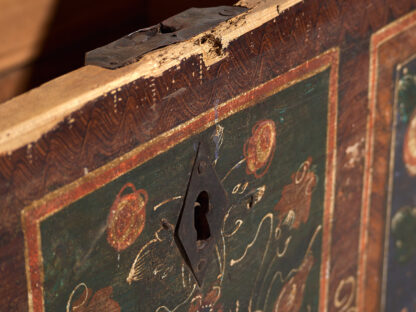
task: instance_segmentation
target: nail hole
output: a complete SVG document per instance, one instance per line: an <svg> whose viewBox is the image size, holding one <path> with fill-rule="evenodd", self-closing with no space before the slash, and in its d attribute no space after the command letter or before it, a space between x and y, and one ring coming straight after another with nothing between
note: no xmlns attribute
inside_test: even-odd
<svg viewBox="0 0 416 312"><path fill-rule="evenodd" d="M205 265L206 261L203 259L201 259L197 266L197 270L200 271L202 270Z"/></svg>
<svg viewBox="0 0 416 312"><path fill-rule="evenodd" d="M198 168L198 172L199 174L203 174L206 171L207 167L207 163L203 160L199 163Z"/></svg>
<svg viewBox="0 0 416 312"><path fill-rule="evenodd" d="M247 209L251 209L253 207L254 203L254 196L252 195L250 195L248 199L247 205Z"/></svg>
<svg viewBox="0 0 416 312"><path fill-rule="evenodd" d="M166 219L162 218L161 220L161 224L163 228L163 229L167 230L171 229L170 228L168 221Z"/></svg>
<svg viewBox="0 0 416 312"><path fill-rule="evenodd" d="M194 205L195 209L194 216L194 226L196 230L197 234L197 247L203 248L206 244L204 241L208 239L211 236L209 224L206 215L209 211L209 196L206 191L202 191L198 196L196 200Z"/></svg>
<svg viewBox="0 0 416 312"><path fill-rule="evenodd" d="M161 23L160 26L160 32L163 33L171 33L176 31L177 30L173 27L165 25Z"/></svg>

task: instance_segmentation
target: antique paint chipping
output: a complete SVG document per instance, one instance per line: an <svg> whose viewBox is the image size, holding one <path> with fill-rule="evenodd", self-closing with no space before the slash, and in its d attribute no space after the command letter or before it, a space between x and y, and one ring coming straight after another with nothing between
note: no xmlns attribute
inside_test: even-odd
<svg viewBox="0 0 416 312"><path fill-rule="evenodd" d="M416 144L411 140L416 113L416 57L414 56L406 62L397 66L395 90L394 110L394 129L391 149L389 199L387 203L387 207L389 218L386 225L386 238L387 242L384 274L385 292L385 310L389 311L406 309L410 312L416 305L413 295L416 284L416 278L413 269L416 265L416 199L415 195L416 183L416 178L413 173L412 160L411 156L416 148Z"/></svg>
<svg viewBox="0 0 416 312"><path fill-rule="evenodd" d="M393 87L397 84L398 75L396 74L397 68L411 60L416 52L415 30L416 26L416 12L413 11L381 29L372 35L370 43L370 57L368 101L369 114L367 120L367 127L365 157L365 169L364 173L361 218L359 261L358 277L356 291L358 309L363 310L385 310L386 299L389 295L387 291L387 272L388 268L390 224L391 212L389 207L393 194L394 177L391 173L394 166L395 151L394 147L398 109L394 104L398 89Z"/></svg>
<svg viewBox="0 0 416 312"><path fill-rule="evenodd" d="M119 304L123 311L145 307L152 311L168 311L177 307L185 310L201 302L228 310L236 307L269 310L276 306L279 293L287 280L293 280L301 268L307 268L308 273L303 290L302 309L325 304L317 300L324 298L327 290L322 287L328 265L328 251L330 230L328 222L332 208L333 170L334 153L326 153L334 148L336 109L334 76L337 66L337 50L333 50L282 76L237 99L219 106L217 111L199 117L200 126L186 125L176 130L184 134L177 136L174 131L165 135L178 139L169 150L153 149L154 156L141 160L133 155L136 166L125 157L117 164L89 176L64 192L73 195L47 198L25 211L23 218L30 261L39 261L37 247L41 241L43 262L39 263L45 285L31 284L35 295L32 308L36 311L52 310L66 306L71 309L70 295L78 285L85 284L71 299L88 298L87 288L95 292L112 287L112 291L103 291ZM201 139L209 139L217 128L210 120L217 114L215 120L223 129L223 139L216 165L216 171L225 178L222 182L232 200L232 206L224 220L224 242L217 247L217 260L210 263L211 281L206 281L202 289L198 290L175 248L170 231L176 220L195 152L194 143ZM146 223L143 230L132 244L117 252L105 240L108 213L118 194L127 183L148 193L146 209ZM267 145L261 176L247 174L244 153L244 148L259 122L273 120L276 132L273 150ZM307 175L312 182L302 189L311 202L310 214L293 228L298 213L292 212L289 220L275 213L273 208L281 199L280 193L293 179ZM249 276L241 271L247 261L259 269ZM127 281L133 263L137 264L135 277ZM206 130L184 141L195 129ZM36 279L39 273L28 270L29 278ZM219 146L212 141L212 156ZM305 149L312 137L316 144ZM176 293L165 292L167 285ZM261 259L254 257L257 253L264 253ZM149 299L143 307L142 297ZM79 221L68 224L68 218ZM40 299L37 294L39 289L43 295ZM28 233L37 233L33 239ZM303 104L292 107L293 102ZM242 246L242 240L249 245ZM221 302L221 296L228 299Z"/></svg>

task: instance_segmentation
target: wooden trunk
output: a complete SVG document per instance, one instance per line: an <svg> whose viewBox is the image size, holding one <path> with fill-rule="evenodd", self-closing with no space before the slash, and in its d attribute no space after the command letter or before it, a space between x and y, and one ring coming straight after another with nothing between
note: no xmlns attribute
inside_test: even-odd
<svg viewBox="0 0 416 312"><path fill-rule="evenodd" d="M234 311L403 311L416 311L416 0L265 0L259 1L243 0L236 4L245 11L185 40L147 52L134 63L111 70L90 64L0 105L0 311Z"/></svg>

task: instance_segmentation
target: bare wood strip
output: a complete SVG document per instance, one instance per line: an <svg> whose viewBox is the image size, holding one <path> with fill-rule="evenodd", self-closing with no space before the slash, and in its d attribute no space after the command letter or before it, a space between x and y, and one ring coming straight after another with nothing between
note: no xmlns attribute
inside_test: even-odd
<svg viewBox="0 0 416 312"><path fill-rule="evenodd" d="M212 43L208 40L203 44L196 44L207 33L202 33L187 41L173 45L148 53L139 61L126 67L113 71L93 66L87 66L53 80L5 103L0 106L0 154L10 153L18 148L35 141L52 129L72 113L80 109L88 102L104 94L140 78L156 77L162 75L166 70L179 65L181 61L195 55L202 55L206 66L210 66L228 55L224 53L212 53ZM236 4L252 8L247 12L220 24L208 33L221 40L222 49L226 48L231 41L273 19L289 8L303 0L267 0L257 1L245 0Z"/></svg>

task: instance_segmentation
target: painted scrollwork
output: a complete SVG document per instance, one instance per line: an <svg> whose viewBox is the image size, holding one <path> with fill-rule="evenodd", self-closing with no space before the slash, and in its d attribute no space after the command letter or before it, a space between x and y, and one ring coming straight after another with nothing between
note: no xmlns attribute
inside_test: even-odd
<svg viewBox="0 0 416 312"><path fill-rule="evenodd" d="M302 163L296 173L292 174L292 183L283 187L282 196L280 200L274 208L274 209L279 215L284 224L286 223L295 229L299 228L301 223L306 223L309 217L311 202L311 196L313 191L317 184L318 180L317 176L311 168L312 162L312 158L310 157Z"/></svg>
<svg viewBox="0 0 416 312"><path fill-rule="evenodd" d="M98 311L103 312L120 312L121 310L120 305L112 298L113 289L111 285L107 287L99 290L94 293L93 289L88 288L85 283L79 283L74 289L69 297L66 309L67 312L94 312ZM83 289L83 291L77 298L73 298L78 294L78 291Z"/></svg>
<svg viewBox="0 0 416 312"><path fill-rule="evenodd" d="M340 312L357 312L357 308L353 305L355 296L356 284L355 278L351 276L341 280L338 285L335 292L333 305Z"/></svg>

